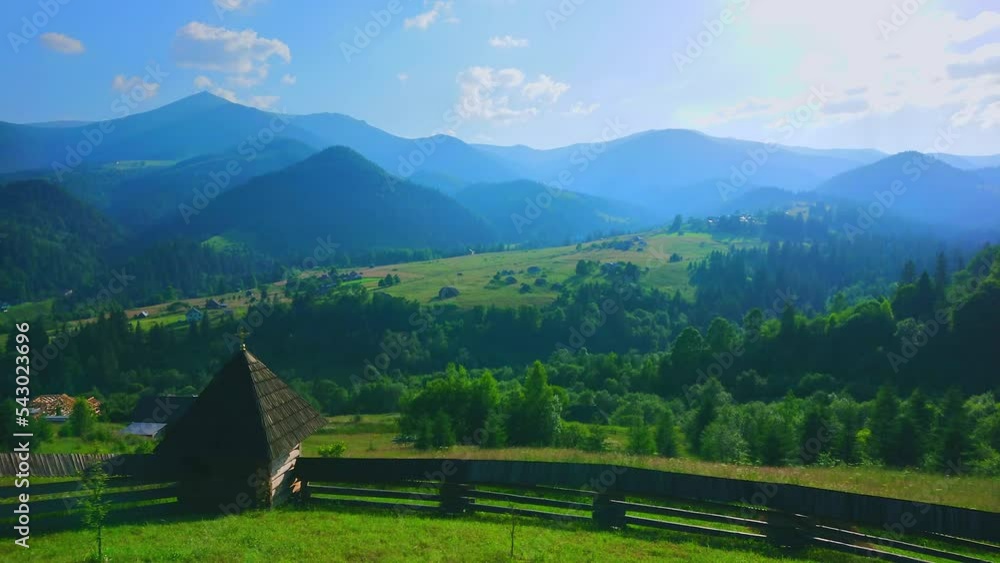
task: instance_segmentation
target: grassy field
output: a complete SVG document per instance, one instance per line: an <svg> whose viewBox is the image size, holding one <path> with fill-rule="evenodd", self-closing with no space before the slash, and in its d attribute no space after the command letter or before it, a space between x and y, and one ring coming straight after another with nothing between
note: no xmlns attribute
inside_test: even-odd
<svg viewBox="0 0 1000 563"><path fill-rule="evenodd" d="M931 503L935 503L1000 512L1000 479L974 476L947 476L937 473L867 467L840 466L836 467L765 467L716 463L687 458L668 458L627 455L621 451L625 442L625 428L610 427L609 441L613 451L596 453L560 448L524 448L482 449L475 446L457 446L445 451L420 451L409 445L395 444L392 440L396 433L395 415L364 415L358 423L348 416L332 418L330 425L308 439L303 445L303 456L318 456L320 447L336 442L344 442L347 446L346 457L406 458L422 457L602 463L683 473L799 485Z"/></svg>
<svg viewBox="0 0 1000 563"><path fill-rule="evenodd" d="M523 304L544 305L554 300L559 293L550 288L552 283L564 283L575 275L575 266L580 259L602 262L631 262L648 270L642 278L642 284L672 293L676 290L689 295L687 267L692 261L700 260L715 250L726 250L731 243L741 247L753 245L754 241L720 241L702 233L675 235L647 233L642 236L648 245L641 251L638 244L627 250L601 247L607 241L632 239L631 235L571 246L477 254L434 260L383 266L363 270L367 287L424 303L434 300L443 286L455 286L461 294L447 301L462 306L491 305L516 307ZM490 282L495 273L504 270L513 271L518 283L491 288ZM398 275L402 283L388 288L377 289L377 280L388 274ZM546 278L549 287L540 287L533 285L538 277ZM520 293L521 282L533 287L530 293ZM528 274L527 269L533 266L541 268L540 274ZM669 257L675 253L683 258L677 262L670 262Z"/></svg>
<svg viewBox="0 0 1000 563"><path fill-rule="evenodd" d="M267 512L251 512L227 518L185 519L111 526L104 533L105 554L109 561L210 561L270 562L284 561L511 561L511 519L502 515L472 515L455 518L406 514L398 516L390 511L361 512L357 510L287 509ZM656 530L629 529L617 532L595 530L588 525L567 525L519 517L514 523L514 559L526 561L697 561L717 563L792 561L866 561L840 554L811 549L793 553L758 541L720 539ZM71 562L83 561L94 546L93 534L86 530L32 536L30 549L25 550L6 540L0 546L0 560Z"/></svg>
<svg viewBox="0 0 1000 563"><path fill-rule="evenodd" d="M105 532L106 555L112 561L296 561L309 559L327 561L509 561L511 517L481 514L466 515L456 518L379 510L331 509L314 505L268 512L249 512L235 517L169 517L111 525ZM445 458L556 461L610 464L696 474L794 484L989 510L1000 511L1000 480L975 477L957 477L865 467L796 467L774 468L726 465L695 460L632 456L615 451L597 454L559 448L510 448L490 451L464 445L441 451L421 452L407 445L394 444L398 415L332 416L329 425L304 442L304 456L316 456L321 446L337 442L347 443L347 457ZM861 561L865 560L816 549L793 552L753 540L735 540L631 527L623 531L597 530L585 523L566 524L521 517L515 521L515 559L535 561L602 560L743 562L748 561ZM14 547L10 541L0 545L0 560L83 561L93 545L92 532L76 531L34 534L30 551ZM46 452L93 451L96 444L61 438L38 450ZM608 427L611 448L620 448L625 439L625 428ZM908 539L947 550L947 545L914 537ZM55 479L34 479L35 485ZM9 479L0 479L0 485L9 485Z"/></svg>
<svg viewBox="0 0 1000 563"><path fill-rule="evenodd" d="M120 430L126 426L121 423L103 423L98 423L98 429L109 436L111 440L93 441L88 441L78 437L54 437L50 440L43 442L36 448L35 453L52 454L77 453L81 454L102 453L129 453L135 451L135 448L146 442L145 438L129 435L121 435ZM53 430L57 430L61 425L55 425Z"/></svg>
<svg viewBox="0 0 1000 563"><path fill-rule="evenodd" d="M544 305L553 301L559 294L551 284L582 281L574 275L578 260L590 260L600 262L631 262L645 269L640 283L671 293L677 290L689 298L692 289L688 281L687 266L716 250L725 250L731 246L745 247L757 244L754 240L716 240L706 233L671 234L649 232L641 235L647 244L641 251L636 243L628 251L609 247L610 242L631 240L634 235L613 237L579 245L488 253L359 269L363 278L342 285L360 284L373 291L380 291L426 304L436 300L439 290L445 286L455 286L461 294L446 301L464 307L493 305L511 307L522 305ZM191 307L197 307L214 317L223 315L222 311L204 311L204 305L209 298L224 300L237 318L245 314L250 301L238 291L173 300L146 306L127 309L125 313L132 320L143 310L150 315L141 322L147 327L156 324L177 328L186 327L184 312ZM15 323L51 316L52 299L13 306L6 314L0 316L0 346L4 346L7 334ZM509 285L490 283L495 273L504 270L512 271L517 282ZM266 286L270 294L283 302L289 301L283 290L284 280ZM402 283L388 288L378 288L378 281L388 274L397 275ZM229 243L225 239L215 238L205 243L220 248ZM324 272L319 269L305 272L302 276L318 276ZM534 285L537 278L546 278L547 286ZM532 287L526 294L520 291L522 282ZM540 268L540 273L530 274L526 271L533 266ZM95 319L81 319L68 324L90 323ZM669 257L675 253L681 257L680 261L670 262Z"/></svg>

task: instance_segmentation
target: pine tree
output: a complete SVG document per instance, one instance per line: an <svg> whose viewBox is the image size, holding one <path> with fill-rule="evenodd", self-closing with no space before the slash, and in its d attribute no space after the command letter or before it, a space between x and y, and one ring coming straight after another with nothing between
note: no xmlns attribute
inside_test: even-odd
<svg viewBox="0 0 1000 563"><path fill-rule="evenodd" d="M944 298L948 280L948 267L947 258L944 252L938 252L936 259L934 281L934 290L939 299Z"/></svg>
<svg viewBox="0 0 1000 563"><path fill-rule="evenodd" d="M84 397L80 397L75 400L72 411L66 424L70 435L78 437L85 437L91 433L96 425L96 416L89 402Z"/></svg>
<svg viewBox="0 0 1000 563"><path fill-rule="evenodd" d="M641 422L630 427L628 437L627 452L633 455L653 455L656 451L656 444L652 429L645 424Z"/></svg>
<svg viewBox="0 0 1000 563"><path fill-rule="evenodd" d="M932 430L933 412L926 398L920 390L916 388L907 401L900 420L899 463L904 466L918 466L922 464L929 445L929 439Z"/></svg>
<svg viewBox="0 0 1000 563"><path fill-rule="evenodd" d="M438 411L433 421L432 440L433 446L437 448L447 448L455 445L456 441L455 433L453 427L450 417L443 411Z"/></svg>
<svg viewBox="0 0 1000 563"><path fill-rule="evenodd" d="M895 393L889 386L882 386L877 395L869 423L873 450L876 457L885 463L893 465L898 464L899 419L899 403Z"/></svg>
<svg viewBox="0 0 1000 563"><path fill-rule="evenodd" d="M939 469L951 473L961 472L970 447L969 435L971 430L966 409L960 391L953 389L947 392L942 401L941 413L939 427L936 436L937 441L936 462Z"/></svg>
<svg viewBox="0 0 1000 563"><path fill-rule="evenodd" d="M660 456L669 457L678 457L680 448L680 438L673 412L668 406L664 411L657 422L656 433L656 451Z"/></svg>

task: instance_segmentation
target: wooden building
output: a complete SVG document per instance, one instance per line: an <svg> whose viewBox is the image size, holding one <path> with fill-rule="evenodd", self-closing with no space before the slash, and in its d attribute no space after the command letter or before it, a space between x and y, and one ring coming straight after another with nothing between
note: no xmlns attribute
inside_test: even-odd
<svg viewBox="0 0 1000 563"><path fill-rule="evenodd" d="M282 503L293 490L292 471L304 439L326 424L326 420L301 397L277 377L267 366L246 350L244 345L223 367L181 418L167 427L164 438L155 453L176 472L179 486L178 500L195 509L233 513L248 508L270 507Z"/></svg>

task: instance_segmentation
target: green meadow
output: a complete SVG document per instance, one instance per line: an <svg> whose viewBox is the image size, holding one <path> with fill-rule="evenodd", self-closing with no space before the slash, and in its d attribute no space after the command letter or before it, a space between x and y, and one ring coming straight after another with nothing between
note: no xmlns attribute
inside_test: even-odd
<svg viewBox="0 0 1000 563"><path fill-rule="evenodd" d="M866 559L815 549L793 552L756 540L733 540L664 531L632 528L621 531L598 531L588 524L560 524L528 518L478 514L453 517L401 514L386 510L364 511L353 509L291 508L271 511L257 511L229 517L183 518L109 526L104 532L104 552L107 561L289 562L308 561L424 561L447 562L484 561L686 561L721 563L796 561L862 561ZM86 561L94 548L94 533L86 529L33 536L27 551L7 541L0 544L0 560L60 562Z"/></svg>
<svg viewBox="0 0 1000 563"><path fill-rule="evenodd" d="M627 250L612 248L610 242L631 240L633 235L615 237L577 245L467 255L442 259L382 266L360 271L368 279L366 287L427 304L436 300L441 287L454 286L461 294L445 301L464 307L483 306L515 307L521 305L544 305L555 300L559 293L551 284L579 281L574 270L578 261L587 260L601 262L631 262L643 269L642 284L670 293L678 291L690 297L691 288L688 279L687 267L691 262L700 260L713 251L727 249L732 245L743 247L755 245L757 241L739 240L719 240L703 233L674 234L644 233L645 247L634 244ZM494 275L503 270L512 271L516 284L491 284ZM388 274L399 275L400 284L386 288L377 288L377 280ZM531 292L521 292L521 283L529 284ZM535 285L537 278L545 278L547 286ZM680 255L680 261L670 262L672 254ZM527 272L533 266L542 270L536 274Z"/></svg>

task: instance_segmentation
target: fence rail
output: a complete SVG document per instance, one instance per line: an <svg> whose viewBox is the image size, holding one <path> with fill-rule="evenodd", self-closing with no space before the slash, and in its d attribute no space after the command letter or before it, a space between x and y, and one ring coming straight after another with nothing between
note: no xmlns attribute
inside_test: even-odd
<svg viewBox="0 0 1000 563"><path fill-rule="evenodd" d="M912 554L964 562L1000 560L1000 513L982 511L789 485L664 472L606 465L542 462L435 459L346 459L298 458L294 471L299 500L313 504L456 514L476 512L519 515L561 521L592 522L602 527L642 526L697 534L770 541L783 545L808 545L895 561L921 561ZM93 463L102 463L110 477L106 498L113 508L110 521L181 514L175 469L154 455L96 455L60 454L31 456L31 475L60 476L76 475ZM77 526L81 515L79 502L88 493L81 480L30 485L32 522L46 529ZM0 510L12 506L21 488L0 486ZM12 475L18 460L0 455L0 473ZM897 523L905 527L905 534L884 534ZM933 546L904 541L930 537Z"/></svg>
<svg viewBox="0 0 1000 563"><path fill-rule="evenodd" d="M32 454L28 462L31 475L37 477L66 477L75 476L95 462L103 462L118 456L111 454ZM0 456L0 476L13 476L19 472L18 466L22 461L15 452L2 452Z"/></svg>
<svg viewBox="0 0 1000 563"><path fill-rule="evenodd" d="M705 535L768 541L795 546L812 545L835 551L899 562L923 561L915 555L927 555L953 561L976 562L1000 559L1000 546L984 542L1000 542L1000 514L938 505L931 505L797 486L688 475L640 469L587 464L431 459L336 459L300 458L295 474L302 482L302 499L333 505L444 512L450 514L479 512L527 516L566 521L591 521L603 527L641 526ZM900 520L906 524L906 540L932 536L941 545L944 534L956 537L955 552L877 535ZM747 500L759 491L767 491L765 504L753 507ZM908 504L918 514L901 519ZM398 501L368 501L366 497ZM700 522L724 525L717 528ZM425 503L440 502L436 508Z"/></svg>
<svg viewBox="0 0 1000 563"><path fill-rule="evenodd" d="M32 530L55 530L75 527L80 524L84 510L84 502L90 498L90 491L82 479L62 482L39 484L31 484L29 488L5 487L0 488L0 526L9 529L15 519L13 509L19 504L18 495L27 492L30 496L30 513ZM109 507L109 522L124 521L133 521L139 518L159 517L180 512L177 500L177 487L175 483L149 481L117 477L108 479L102 499Z"/></svg>

